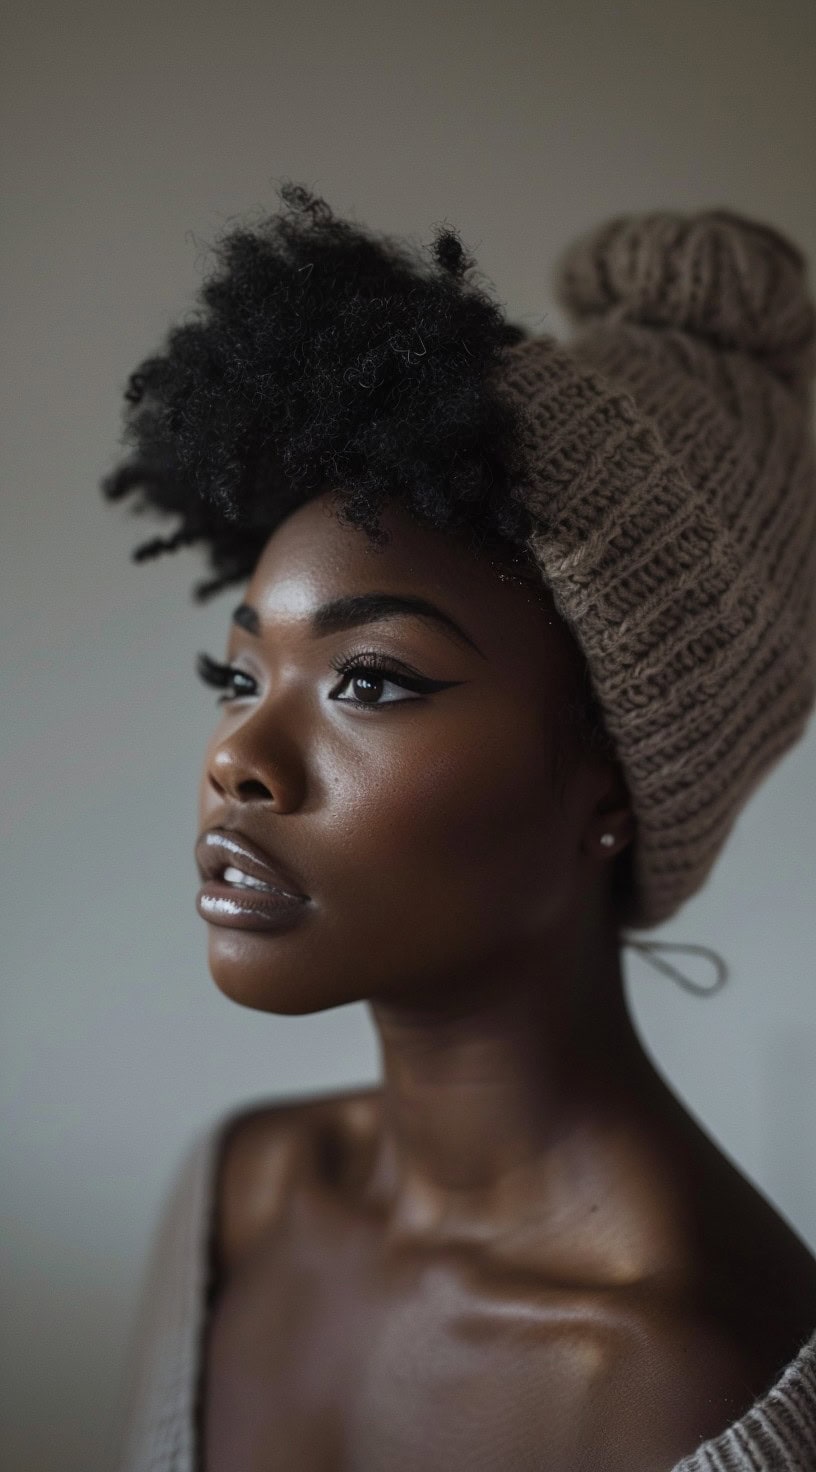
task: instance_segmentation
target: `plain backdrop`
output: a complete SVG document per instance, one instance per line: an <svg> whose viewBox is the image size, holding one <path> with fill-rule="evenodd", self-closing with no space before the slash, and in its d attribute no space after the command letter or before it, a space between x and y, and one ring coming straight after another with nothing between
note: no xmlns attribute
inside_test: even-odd
<svg viewBox="0 0 816 1472"><path fill-rule="evenodd" d="M425 243L442 220L456 226L512 317L542 330L565 331L550 294L553 258L576 233L618 211L726 205L784 229L815 262L816 11L809 0L558 0L411 1L233 0L231 4L14 3L6 6L2 50L3 349L2 524L2 1082L2 1466L17 1472L99 1472L113 1467L124 1358L149 1243L166 1188L193 1133L240 1103L374 1082L378 1075L377 1046L364 1004L298 1019L244 1011L220 995L206 968L206 927L195 911L196 786L216 700L193 675L198 650L221 656L238 585L198 609L189 590L207 569L193 549L141 566L128 560L135 543L171 528L105 504L97 483L118 456L119 410L126 375L191 305L213 239L239 215L277 207L276 185L287 176L318 190L338 212ZM654 936L714 946L732 967L729 986L700 1001L626 952L627 981L644 1041L677 1091L724 1149L816 1249L816 966L816 733L812 727L746 807L706 889Z"/></svg>

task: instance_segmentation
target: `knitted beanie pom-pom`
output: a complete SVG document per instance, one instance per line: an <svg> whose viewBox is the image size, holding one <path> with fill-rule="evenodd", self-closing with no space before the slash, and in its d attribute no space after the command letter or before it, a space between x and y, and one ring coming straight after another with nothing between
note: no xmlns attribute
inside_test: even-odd
<svg viewBox="0 0 816 1472"><path fill-rule="evenodd" d="M573 243L561 258L556 277L557 298L573 324L602 320L681 329L723 349L740 350L755 357L805 404L809 401L816 364L816 312L808 293L805 260L794 244L772 228L729 210L715 209L688 215L667 211L616 217Z"/></svg>

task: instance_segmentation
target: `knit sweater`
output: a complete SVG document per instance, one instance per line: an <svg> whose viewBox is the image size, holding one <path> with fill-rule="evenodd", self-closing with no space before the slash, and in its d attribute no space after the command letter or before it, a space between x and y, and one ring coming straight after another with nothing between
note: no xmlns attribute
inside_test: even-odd
<svg viewBox="0 0 816 1472"><path fill-rule="evenodd" d="M214 1213L215 1179L222 1138L236 1114L230 1114L197 1134L183 1159L154 1238L132 1341L124 1394L123 1426L117 1453L116 1472L198 1472L197 1410L201 1388ZM675 1466L673 1472L816 1472L816 1331L770 1389L722 1433L694 1449Z"/></svg>

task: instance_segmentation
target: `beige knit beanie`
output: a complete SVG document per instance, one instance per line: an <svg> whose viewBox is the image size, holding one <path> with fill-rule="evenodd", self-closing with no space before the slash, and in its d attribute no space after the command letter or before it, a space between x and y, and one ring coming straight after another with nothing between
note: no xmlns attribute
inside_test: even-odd
<svg viewBox="0 0 816 1472"><path fill-rule="evenodd" d="M800 252L777 231L732 212L711 210L690 215L662 212L613 219L573 245L559 264L558 296L578 331L567 346L546 337L524 340L507 350L506 388L523 403L534 472L528 499L541 523L529 542L558 608L583 649L594 688L628 783L638 828L632 857L635 892L624 926L641 930L666 920L703 885L743 805L772 766L803 734L816 698L816 456L811 419L816 319Z"/></svg>

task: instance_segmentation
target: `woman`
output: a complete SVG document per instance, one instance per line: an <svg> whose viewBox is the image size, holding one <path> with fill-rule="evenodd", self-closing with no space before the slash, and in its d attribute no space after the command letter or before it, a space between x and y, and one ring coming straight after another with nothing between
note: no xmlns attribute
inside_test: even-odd
<svg viewBox="0 0 816 1472"><path fill-rule="evenodd" d="M303 1101L265 1100L207 1128L184 1163L157 1239L136 1344L123 1469L389 1471L419 1468L624 1472L816 1466L816 1263L802 1242L685 1112L644 1053L623 998L623 936L664 922L704 883L746 797L805 729L816 691L816 474L807 418L814 362L814 316L798 251L774 231L726 211L622 217L575 244L560 265L561 297L580 330L568 348L508 324L450 229L438 230L430 259L335 217L323 200L287 184L277 216L225 236L198 314L130 378L126 437L135 452L104 484L112 500L141 488L138 507L181 517L176 533L137 548L136 559L202 542L217 576L194 590L198 599L248 578L223 664L202 654L198 668L225 705L201 774L196 852L212 976L225 995L256 1010L296 1015L367 1000L383 1055L380 1087Z"/></svg>

